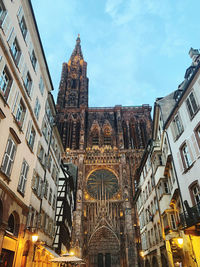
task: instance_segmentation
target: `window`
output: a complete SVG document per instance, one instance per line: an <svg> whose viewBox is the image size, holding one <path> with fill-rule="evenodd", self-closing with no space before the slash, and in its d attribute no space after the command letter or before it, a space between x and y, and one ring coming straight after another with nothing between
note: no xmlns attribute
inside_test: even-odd
<svg viewBox="0 0 200 267"><path fill-rule="evenodd" d="M6 14L6 10L4 5L1 0L0 1L0 25L1 25L5 18Z"/></svg>
<svg viewBox="0 0 200 267"><path fill-rule="evenodd" d="M27 34L27 28L25 20L23 10L21 5L18 11L17 18L18 16L19 26L20 28L24 39L26 38Z"/></svg>
<svg viewBox="0 0 200 267"><path fill-rule="evenodd" d="M97 132L93 134L92 139L92 144L93 146L98 145L99 145L99 137L98 132Z"/></svg>
<svg viewBox="0 0 200 267"><path fill-rule="evenodd" d="M28 163L24 160L22 164L21 172L19 181L18 188L19 191L24 194L25 193L25 189L27 178L27 176L29 168Z"/></svg>
<svg viewBox="0 0 200 267"><path fill-rule="evenodd" d="M37 119L39 118L39 114L41 106L37 97L36 100L34 109L34 113Z"/></svg>
<svg viewBox="0 0 200 267"><path fill-rule="evenodd" d="M40 77L39 88L42 95L43 95L44 91L44 83L42 77Z"/></svg>
<svg viewBox="0 0 200 267"><path fill-rule="evenodd" d="M52 208L55 209L56 201L56 197L54 193L53 199Z"/></svg>
<svg viewBox="0 0 200 267"><path fill-rule="evenodd" d="M45 161L45 154L44 149L41 144L39 144L38 149L37 155L39 160L42 165L44 165Z"/></svg>
<svg viewBox="0 0 200 267"><path fill-rule="evenodd" d="M33 150L34 143L35 139L36 133L33 127L31 127L30 136L29 134L28 143L29 147Z"/></svg>
<svg viewBox="0 0 200 267"><path fill-rule="evenodd" d="M29 96L30 96L32 84L32 80L30 75L28 71L25 77L24 84L24 85Z"/></svg>
<svg viewBox="0 0 200 267"><path fill-rule="evenodd" d="M19 105L18 106L17 112L15 118L20 128L23 126L24 119L25 117L26 109L24 104L21 98Z"/></svg>
<svg viewBox="0 0 200 267"><path fill-rule="evenodd" d="M197 181L193 182L191 186L189 188L190 192L193 205L198 205L196 204L200 203L200 189L199 185Z"/></svg>
<svg viewBox="0 0 200 267"><path fill-rule="evenodd" d="M44 197L43 196L43 181L41 177L36 173L34 173L32 181L32 188L34 193L40 198Z"/></svg>
<svg viewBox="0 0 200 267"><path fill-rule="evenodd" d="M186 169L190 167L192 163L191 157L189 152L188 147L186 144L184 144L181 149L181 157L183 161L184 168Z"/></svg>
<svg viewBox="0 0 200 267"><path fill-rule="evenodd" d="M45 183L44 194L44 196L47 200L48 190L49 184L47 180Z"/></svg>
<svg viewBox="0 0 200 267"><path fill-rule="evenodd" d="M52 189L51 187L49 193L49 197L48 201L51 206L52 196Z"/></svg>
<svg viewBox="0 0 200 267"><path fill-rule="evenodd" d="M36 67L37 61L34 50L32 50L32 52L30 56L30 58L32 65L35 71Z"/></svg>
<svg viewBox="0 0 200 267"><path fill-rule="evenodd" d="M166 181L163 182L164 189L164 193L168 194L169 192L168 182Z"/></svg>
<svg viewBox="0 0 200 267"><path fill-rule="evenodd" d="M180 136L184 129L183 130L183 126L179 115L178 113L174 118L173 123L174 133L175 137L174 135L175 139L176 139Z"/></svg>
<svg viewBox="0 0 200 267"><path fill-rule="evenodd" d="M10 138L9 137L5 153L3 159L2 163L1 170L7 177L10 177L11 173L11 171L13 164L15 156L16 150L16 145L14 141Z"/></svg>
<svg viewBox="0 0 200 267"><path fill-rule="evenodd" d="M174 214L170 214L170 221L171 229L176 230L177 228L176 224L175 215Z"/></svg>
<svg viewBox="0 0 200 267"><path fill-rule="evenodd" d="M26 23L24 17L23 15L19 23L20 28L24 39L26 38L27 32L27 28Z"/></svg>
<svg viewBox="0 0 200 267"><path fill-rule="evenodd" d="M49 155L48 161L48 165L47 165L49 172L51 171L52 159L51 155L50 157Z"/></svg>
<svg viewBox="0 0 200 267"><path fill-rule="evenodd" d="M5 66L1 74L0 79L0 90L3 94L5 97L6 99L9 93L12 82L12 80L7 68Z"/></svg>
<svg viewBox="0 0 200 267"><path fill-rule="evenodd" d="M16 37L11 45L11 53L16 64L18 64L20 58L21 52L17 39L16 40Z"/></svg>
<svg viewBox="0 0 200 267"><path fill-rule="evenodd" d="M192 91L186 100L186 102L188 110L190 117L191 118L193 118L198 109L198 106L193 92Z"/></svg>

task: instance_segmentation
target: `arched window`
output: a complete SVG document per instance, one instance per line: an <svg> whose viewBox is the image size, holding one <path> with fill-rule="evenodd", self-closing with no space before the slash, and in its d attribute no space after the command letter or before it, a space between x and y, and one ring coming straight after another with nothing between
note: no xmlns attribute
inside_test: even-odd
<svg viewBox="0 0 200 267"><path fill-rule="evenodd" d="M99 145L99 132L97 128L93 130L92 135L92 144L93 146L98 145Z"/></svg>
<svg viewBox="0 0 200 267"><path fill-rule="evenodd" d="M18 236L19 228L19 217L17 213L15 212L14 212L9 216L8 221L7 230L12 233L13 233L14 236Z"/></svg>
<svg viewBox="0 0 200 267"><path fill-rule="evenodd" d="M109 126L106 126L104 129L104 142L103 140L105 146L106 145L111 145L111 141L112 143L111 138L111 130Z"/></svg>
<svg viewBox="0 0 200 267"><path fill-rule="evenodd" d="M128 149L129 144L128 135L128 131L127 126L124 120L122 123L123 132L124 146L125 149Z"/></svg>

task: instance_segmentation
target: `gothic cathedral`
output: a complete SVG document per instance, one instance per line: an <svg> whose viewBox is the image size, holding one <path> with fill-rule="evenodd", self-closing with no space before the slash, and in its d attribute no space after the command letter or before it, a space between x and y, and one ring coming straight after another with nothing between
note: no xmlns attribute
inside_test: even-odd
<svg viewBox="0 0 200 267"><path fill-rule="evenodd" d="M73 219L73 223L72 246L75 250L77 255L85 259L88 267L129 267L138 266L137 251L137 237L135 212L133 204L134 188L134 178L135 172L141 160L142 154L150 136L151 132L151 109L149 105L135 106L125 107L121 106L109 107L88 107L88 87L89 81L87 77L87 64L84 60L80 43L80 37L78 36L75 47L68 63L63 63L61 78L57 102L57 123L65 149L64 161L68 162L72 161L78 168L76 207Z"/></svg>

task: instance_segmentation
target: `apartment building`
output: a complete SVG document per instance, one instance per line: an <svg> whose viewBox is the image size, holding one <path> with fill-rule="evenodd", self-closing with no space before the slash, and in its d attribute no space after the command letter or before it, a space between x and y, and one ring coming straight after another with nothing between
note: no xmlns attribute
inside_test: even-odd
<svg viewBox="0 0 200 267"><path fill-rule="evenodd" d="M184 266L196 266L200 264L200 254L199 250L200 232L199 228L200 218L200 210L199 206L200 200L199 174L200 162L199 155L200 157L200 144L199 140L200 126L200 115L199 111L200 103L200 63L199 65L200 55L199 50L191 48L189 52L192 59L192 64L186 71L183 83L181 84L182 92L176 104L170 114L165 124L165 126L168 136L172 154L175 163L180 192L182 199L183 207L180 213L180 228L184 231L183 242L183 249L184 257L188 258L187 265Z"/></svg>
<svg viewBox="0 0 200 267"><path fill-rule="evenodd" d="M6 1L0 0L0 141L0 237L0 266L31 266L43 263L47 264L48 260L54 255L52 248L55 229L55 212L60 161L63 150L61 141L54 119L56 112L54 101L51 93L53 87L30 1ZM36 243L32 241L33 232L40 236Z"/></svg>
<svg viewBox="0 0 200 267"><path fill-rule="evenodd" d="M142 252L144 259L145 266L197 266L199 259L198 243L199 241L199 182L198 178L199 158L199 101L200 97L199 92L199 50L191 49L189 53L193 60L192 64L186 71L184 81L179 85L177 90L165 97L157 99L154 106L153 125L153 131L151 143L148 145L138 172L137 181L137 192L135 200L137 204L137 208L140 225ZM156 221L161 228L160 243L155 241L158 235L154 229ZM158 217L155 213L152 199L155 194L158 206ZM152 186L148 187L152 178L155 185L155 193ZM151 167L152 168L148 168L148 155ZM141 211L144 210L144 215Z"/></svg>

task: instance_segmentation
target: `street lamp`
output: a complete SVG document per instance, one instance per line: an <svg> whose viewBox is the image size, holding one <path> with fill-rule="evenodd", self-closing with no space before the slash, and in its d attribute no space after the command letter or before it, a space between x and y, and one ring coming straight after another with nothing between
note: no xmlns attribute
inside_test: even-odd
<svg viewBox="0 0 200 267"><path fill-rule="evenodd" d="M32 241L34 245L33 257L32 262L34 262L35 258L36 244L38 240L38 236L39 238L38 233L34 233L32 236Z"/></svg>
<svg viewBox="0 0 200 267"><path fill-rule="evenodd" d="M182 246L183 244L183 238L179 237L177 240L179 246Z"/></svg>

